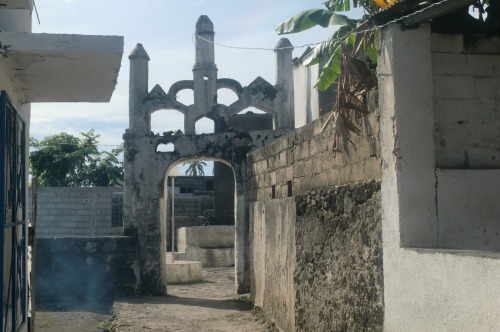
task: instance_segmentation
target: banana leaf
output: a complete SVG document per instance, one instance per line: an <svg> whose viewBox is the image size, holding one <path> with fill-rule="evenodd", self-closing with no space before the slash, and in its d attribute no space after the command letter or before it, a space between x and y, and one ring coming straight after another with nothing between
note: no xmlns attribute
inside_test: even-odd
<svg viewBox="0 0 500 332"><path fill-rule="evenodd" d="M357 24L357 20L351 19L344 15L338 14L325 9L310 9L312 10L307 10L300 13L277 25L275 29L279 35L300 32L311 28L318 25L325 27L333 25L340 25L344 26L347 25L353 27Z"/></svg>

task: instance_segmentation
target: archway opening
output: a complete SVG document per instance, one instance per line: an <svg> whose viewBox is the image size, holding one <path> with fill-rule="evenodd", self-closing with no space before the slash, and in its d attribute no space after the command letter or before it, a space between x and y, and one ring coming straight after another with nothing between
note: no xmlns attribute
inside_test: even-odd
<svg viewBox="0 0 500 332"><path fill-rule="evenodd" d="M181 103L187 106L194 104L194 91L190 89L184 89L179 91L178 91L176 95L176 100Z"/></svg>
<svg viewBox="0 0 500 332"><path fill-rule="evenodd" d="M161 143L157 146L156 151L157 152L172 152L176 149L175 148L173 143L169 143L165 144L163 143Z"/></svg>
<svg viewBox="0 0 500 332"><path fill-rule="evenodd" d="M152 113L150 118L151 130L154 134L159 135L167 135L172 133L178 130L184 131L184 114L176 110L168 109L162 109Z"/></svg>
<svg viewBox="0 0 500 332"><path fill-rule="evenodd" d="M214 133L214 122L213 120L206 117L204 117L195 122L195 133L199 135L200 134L205 134Z"/></svg>
<svg viewBox="0 0 500 332"><path fill-rule="evenodd" d="M226 88L219 88L217 91L217 103L220 104L226 105L230 105L239 99L235 92L230 89Z"/></svg>
<svg viewBox="0 0 500 332"><path fill-rule="evenodd" d="M235 186L235 174L231 165L225 161L207 157L181 160L171 165L165 176L164 183L164 196L162 204L162 222L165 226L165 233L161 235L166 237L167 265L167 281L169 265L176 261L200 261L205 275L214 269L223 269L228 276L235 276L236 254L235 246L238 241L243 241L243 239L237 239L235 228L236 224L234 211L237 204L237 198ZM192 165L201 162L224 165L230 173L231 183L218 183L217 179L208 168L204 170L205 175L199 176L186 175L184 169L187 164ZM221 213L231 209L232 213L230 222L220 218ZM226 195L224 199L216 199L222 189ZM178 169L174 177L171 171L174 167ZM234 281L227 285L234 286Z"/></svg>

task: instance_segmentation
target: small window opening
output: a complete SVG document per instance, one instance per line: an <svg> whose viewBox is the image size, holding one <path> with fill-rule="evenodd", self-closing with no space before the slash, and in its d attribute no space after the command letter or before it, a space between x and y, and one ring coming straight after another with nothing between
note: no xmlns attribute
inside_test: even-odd
<svg viewBox="0 0 500 332"><path fill-rule="evenodd" d="M275 187L277 186L273 185L272 188L272 198L274 199L276 196L276 188Z"/></svg>
<svg viewBox="0 0 500 332"><path fill-rule="evenodd" d="M157 146L156 152L173 152L174 150L174 145L175 144L171 143L166 144L162 143Z"/></svg>
<svg viewBox="0 0 500 332"><path fill-rule="evenodd" d="M293 195L292 181L287 181L287 195L288 197L292 197Z"/></svg>

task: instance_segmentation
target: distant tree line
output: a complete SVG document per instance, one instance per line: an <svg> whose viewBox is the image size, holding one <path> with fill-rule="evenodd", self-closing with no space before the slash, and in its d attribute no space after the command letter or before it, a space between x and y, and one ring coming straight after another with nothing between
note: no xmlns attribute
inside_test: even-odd
<svg viewBox="0 0 500 332"><path fill-rule="evenodd" d="M123 185L123 163L118 158L119 154L123 152L123 144L109 151L98 151L98 140L100 136L92 129L87 132L80 132L81 138L63 132L55 135L46 137L40 141L30 137L30 146L34 149L30 154L30 174L38 178L39 186L63 187L61 186L74 187L114 186Z"/></svg>

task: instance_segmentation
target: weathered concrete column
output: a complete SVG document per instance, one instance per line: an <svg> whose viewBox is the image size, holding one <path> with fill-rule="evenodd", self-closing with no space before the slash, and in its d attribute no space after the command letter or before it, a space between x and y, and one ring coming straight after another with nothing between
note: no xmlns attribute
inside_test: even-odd
<svg viewBox="0 0 500 332"><path fill-rule="evenodd" d="M383 164L382 171L382 195L384 215L399 222L394 224L395 228L385 232L384 237L391 235L391 242L406 247L437 247L438 235L436 211L434 132L433 86L430 25L422 25L417 29L403 31L399 26L393 25L383 31L377 71L379 83L379 102L381 113L380 145ZM399 234L393 233L399 229Z"/></svg>
<svg viewBox="0 0 500 332"><path fill-rule="evenodd" d="M205 114L215 107L217 103L217 68L214 59L214 26L210 19L206 16L202 14L199 18L196 24L196 40L195 63L193 70L194 92L194 112L186 115L188 118L185 124L186 134L194 134L195 122L198 118Z"/></svg>
<svg viewBox="0 0 500 332"><path fill-rule="evenodd" d="M384 330L391 331L407 330L407 322L422 313L417 301L401 299L401 294L413 288L415 284L407 274L413 268L407 262L420 258L406 256L407 251L400 248L417 247L438 247L438 228L436 210L436 187L434 137L433 86L431 45L431 32L429 24L422 24L418 29L403 30L395 24L383 29L381 33L377 72L379 91L380 125L379 137L382 162L381 188L384 288ZM432 283L433 279L428 279L426 283ZM423 290L419 288L416 292L420 294Z"/></svg>
<svg viewBox="0 0 500 332"><path fill-rule="evenodd" d="M150 122L149 117L145 118L141 111L142 109L142 100L148 95L148 63L150 59L142 44L138 43L129 56L130 64L129 91L129 129L137 134L142 135L148 133L150 130Z"/></svg>
<svg viewBox="0 0 500 332"><path fill-rule="evenodd" d="M276 56L276 83L280 88L280 92L279 97L275 104L275 110L278 114L276 124L277 129L295 129L294 96L293 67L292 55L293 47L287 38L280 39L275 48Z"/></svg>

